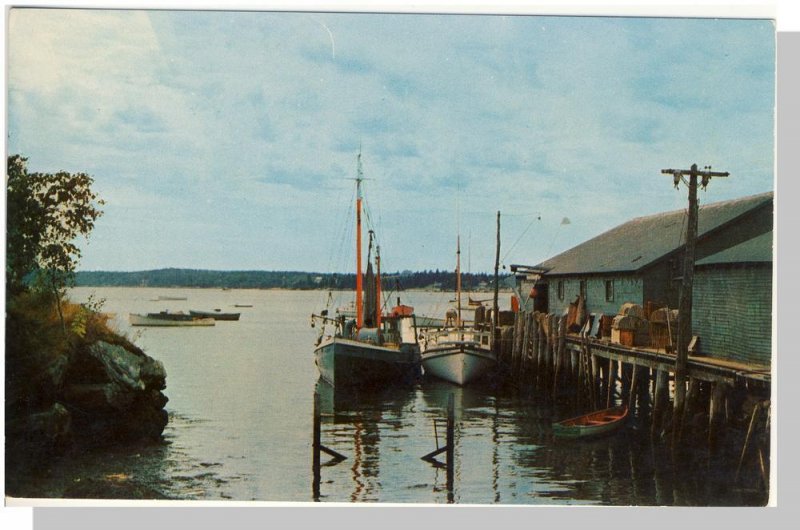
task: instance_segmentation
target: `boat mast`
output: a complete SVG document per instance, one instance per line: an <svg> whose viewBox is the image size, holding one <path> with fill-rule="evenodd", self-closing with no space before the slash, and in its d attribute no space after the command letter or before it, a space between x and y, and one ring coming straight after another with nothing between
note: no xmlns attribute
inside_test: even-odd
<svg viewBox="0 0 800 530"><path fill-rule="evenodd" d="M381 280L380 257L380 246L376 244L376 254L375 258L376 268L376 326L380 331L381 325L381 315L382 311L381 304Z"/></svg>
<svg viewBox="0 0 800 530"><path fill-rule="evenodd" d="M457 238L457 257L456 280L456 288L457 310L457 327L462 328L462 319L461 296L461 282L460 259L460 234Z"/></svg>
<svg viewBox="0 0 800 530"><path fill-rule="evenodd" d="M363 176L360 151L357 158L357 175L356 179L357 187L356 214L357 227L356 230L356 259L357 263L356 274L356 325L357 329L363 328L363 297L362 270L362 248L361 220L362 198L361 184Z"/></svg>

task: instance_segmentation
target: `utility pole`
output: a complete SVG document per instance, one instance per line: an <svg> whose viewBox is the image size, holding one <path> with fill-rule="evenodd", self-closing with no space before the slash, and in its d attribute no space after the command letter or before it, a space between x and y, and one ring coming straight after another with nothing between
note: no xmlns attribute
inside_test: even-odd
<svg viewBox="0 0 800 530"><path fill-rule="evenodd" d="M680 292L679 311L679 324L675 370L675 395L673 411L673 450L679 441L685 405L686 389L686 376L688 360L688 348L692 333L692 300L693 280L698 219L698 202L697 198L698 178L701 177L701 186L705 189L712 177L729 177L729 172L712 172L710 166L706 166L703 170L698 170L697 164L693 164L689 170L679 169L662 169L660 173L673 175L676 190L682 181L687 184L689 189L689 206L682 280ZM689 176L688 184L684 177Z"/></svg>
<svg viewBox="0 0 800 530"><path fill-rule="evenodd" d="M494 272L493 320L492 325L492 348L495 354L498 355L500 351L499 336L499 272L500 250L500 211L497 211L496 232L496 256Z"/></svg>

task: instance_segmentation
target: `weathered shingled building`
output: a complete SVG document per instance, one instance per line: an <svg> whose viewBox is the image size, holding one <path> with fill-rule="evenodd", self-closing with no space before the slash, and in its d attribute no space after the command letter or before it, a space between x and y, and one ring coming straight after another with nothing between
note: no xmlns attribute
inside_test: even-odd
<svg viewBox="0 0 800 530"><path fill-rule="evenodd" d="M773 192L704 205L699 208L693 319L693 334L700 336L700 350L704 355L769 365L771 346ZM680 210L633 219L535 266L512 265L524 307L561 315L581 293L585 299L587 311L615 315L623 303L630 302L644 306L677 308L679 300L686 228L686 210Z"/></svg>

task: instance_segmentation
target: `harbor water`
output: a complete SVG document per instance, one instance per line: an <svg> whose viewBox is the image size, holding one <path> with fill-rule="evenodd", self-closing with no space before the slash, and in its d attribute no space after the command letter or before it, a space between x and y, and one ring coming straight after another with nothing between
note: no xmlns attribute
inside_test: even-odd
<svg viewBox="0 0 800 530"><path fill-rule="evenodd" d="M310 327L310 314L320 309L327 294L315 291L125 288L75 288L69 295L75 302L102 301L102 311L113 314L112 324L166 368L169 422L162 443L75 455L55 461L42 476L31 477L24 490L34 497L61 497L82 481L114 479L142 485L170 500L314 502L312 465L313 413L315 394L319 396L322 444L347 458L335 464L323 453L318 501L339 503L362 502L433 504L615 505L624 506L672 505L693 506L764 505L757 487L732 487L731 465L703 456L703 451L681 464L633 423L618 434L590 441L553 440L550 423L573 412L519 390L489 382L463 388L424 378L412 387L387 388L370 394L343 392L319 381L312 350L319 329ZM214 327L163 328L131 327L127 314L191 309L242 313L239 321L218 321ZM445 417L450 395L456 407L453 487L448 489L446 470L420 458L445 444ZM414 306L420 314L445 313L447 293L411 292L402 294L402 302ZM186 300L157 300L162 295Z"/></svg>

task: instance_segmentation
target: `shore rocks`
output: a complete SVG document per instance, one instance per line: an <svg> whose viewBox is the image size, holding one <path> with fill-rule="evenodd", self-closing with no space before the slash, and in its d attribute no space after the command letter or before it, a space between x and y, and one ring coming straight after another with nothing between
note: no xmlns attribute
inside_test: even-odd
<svg viewBox="0 0 800 530"><path fill-rule="evenodd" d="M160 439L168 420L164 407L168 399L161 391L166 388L166 372L162 363L150 357L127 341L121 340L116 344L102 341L81 345L66 355L60 356L42 368L35 382L41 395L46 396L48 402L24 415L15 418L7 424L7 457L16 464L41 465L41 460L69 449L81 451L88 448Z"/></svg>

